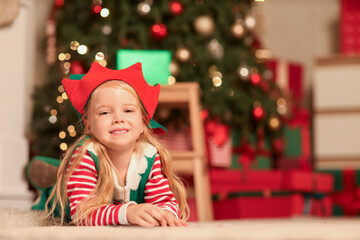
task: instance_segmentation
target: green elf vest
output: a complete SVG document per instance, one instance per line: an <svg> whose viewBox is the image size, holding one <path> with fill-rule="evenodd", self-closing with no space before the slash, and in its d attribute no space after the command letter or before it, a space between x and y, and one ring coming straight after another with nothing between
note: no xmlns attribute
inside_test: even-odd
<svg viewBox="0 0 360 240"><path fill-rule="evenodd" d="M155 147L149 143L145 143L144 150L142 154L133 153L129 166L126 179L127 198L124 202L133 201L139 204L141 203L145 203L144 195L145 187L157 153L157 151ZM36 205L32 206L32 210L42 211L45 210L46 201L50 195L53 190L54 186L47 188L42 190L40 197L40 201ZM87 151L95 163L96 168L97 172L99 168L99 161L97 156L93 148L92 143L88 145ZM71 221L70 208L68 203L65 208L66 216L68 221ZM54 214L55 218L60 216L60 209L59 205L55 209ZM47 208L50 209L53 204L53 199L51 199ZM83 145L85 141L83 139L76 147L76 148ZM115 197L112 202L115 203ZM58 165L60 165L60 161L58 161ZM87 136L86 139L90 139ZM116 188L115 191L116 194Z"/></svg>

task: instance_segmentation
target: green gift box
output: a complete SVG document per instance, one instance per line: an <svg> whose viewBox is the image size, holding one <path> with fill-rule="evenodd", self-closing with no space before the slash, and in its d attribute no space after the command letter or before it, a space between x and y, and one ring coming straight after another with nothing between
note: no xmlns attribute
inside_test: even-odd
<svg viewBox="0 0 360 240"><path fill-rule="evenodd" d="M168 77L170 76L170 72L169 68L171 61L171 52L166 50L140 50L122 49L117 51L117 69L121 69L126 68L140 61L142 65L143 74L145 79L149 85L153 85L157 84L164 85L168 84Z"/></svg>
<svg viewBox="0 0 360 240"><path fill-rule="evenodd" d="M286 140L285 155L285 156L290 157L299 157L303 155L302 148L301 129L300 127L296 128L293 128L286 126L284 128L284 135Z"/></svg>

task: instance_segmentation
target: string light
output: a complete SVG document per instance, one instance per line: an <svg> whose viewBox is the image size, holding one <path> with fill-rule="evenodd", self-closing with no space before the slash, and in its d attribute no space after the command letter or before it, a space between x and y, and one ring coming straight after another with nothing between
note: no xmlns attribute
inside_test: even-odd
<svg viewBox="0 0 360 240"><path fill-rule="evenodd" d="M85 45L81 45L77 48L77 52L82 55L86 54L88 50L88 47Z"/></svg>
<svg viewBox="0 0 360 240"><path fill-rule="evenodd" d="M278 104L277 110L280 115L285 115L287 113L286 100L285 98L279 98L277 101L277 106Z"/></svg>
<svg viewBox="0 0 360 240"><path fill-rule="evenodd" d="M151 8L149 4L147 3L139 3L138 7L138 11L140 14L141 15L146 15L150 13Z"/></svg>
<svg viewBox="0 0 360 240"><path fill-rule="evenodd" d="M62 139L63 139L67 136L66 135L65 131L61 131L59 134L59 138Z"/></svg>
<svg viewBox="0 0 360 240"><path fill-rule="evenodd" d="M256 23L256 19L253 17L255 16L249 15L247 16L246 16L245 20L245 24L249 29L253 29L255 27Z"/></svg>
<svg viewBox="0 0 360 240"><path fill-rule="evenodd" d="M52 109L50 112L50 113L52 116L56 116L57 114L57 110L56 109Z"/></svg>
<svg viewBox="0 0 360 240"><path fill-rule="evenodd" d="M63 85L61 85L58 87L58 91L61 93L64 92L64 89Z"/></svg>
<svg viewBox="0 0 360 240"><path fill-rule="evenodd" d="M51 115L48 120L50 120L48 121L52 124L55 124L57 121L57 117L53 115Z"/></svg>
<svg viewBox="0 0 360 240"><path fill-rule="evenodd" d="M239 67L238 70L240 76L245 78L249 76L249 69L245 67Z"/></svg>
<svg viewBox="0 0 360 240"><path fill-rule="evenodd" d="M68 99L66 92L63 92L61 96L64 100Z"/></svg>
<svg viewBox="0 0 360 240"><path fill-rule="evenodd" d="M105 58L105 54L102 52L98 52L97 54L96 52L95 59L98 61L106 59Z"/></svg>
<svg viewBox="0 0 360 240"><path fill-rule="evenodd" d="M255 51L255 55L258 59L262 59L264 60L272 58L272 52L270 50L266 49L258 49Z"/></svg>
<svg viewBox="0 0 360 240"><path fill-rule="evenodd" d="M64 66L65 69L70 69L71 65L71 63L69 62L65 62L63 66Z"/></svg>
<svg viewBox="0 0 360 240"><path fill-rule="evenodd" d="M171 76L169 76L168 79L168 83L169 85L173 85L177 82L176 81L175 77Z"/></svg>
<svg viewBox="0 0 360 240"><path fill-rule="evenodd" d="M73 125L69 125L67 129L69 133L73 131L75 131L75 127Z"/></svg>
<svg viewBox="0 0 360 240"><path fill-rule="evenodd" d="M100 11L100 15L104 18L108 17L110 12L109 11L107 8L102 8L101 13Z"/></svg>
<svg viewBox="0 0 360 240"><path fill-rule="evenodd" d="M67 60L67 61L71 59L71 54L70 53L66 53L65 56L65 60Z"/></svg>
<svg viewBox="0 0 360 240"><path fill-rule="evenodd" d="M60 61L64 61L65 59L65 54L64 53L60 53L58 56L58 58Z"/></svg>
<svg viewBox="0 0 360 240"><path fill-rule="evenodd" d="M64 99L60 96L57 97L57 102L60 103L62 103Z"/></svg>
<svg viewBox="0 0 360 240"><path fill-rule="evenodd" d="M74 50L78 50L77 49L79 46L80 45L78 41L72 41L70 44L70 49Z"/></svg>
<svg viewBox="0 0 360 240"><path fill-rule="evenodd" d="M214 77L212 80L214 86L216 87L220 87L222 84L222 79L219 77Z"/></svg>
<svg viewBox="0 0 360 240"><path fill-rule="evenodd" d="M61 150L66 151L68 147L66 143L61 143L59 147L60 147Z"/></svg>

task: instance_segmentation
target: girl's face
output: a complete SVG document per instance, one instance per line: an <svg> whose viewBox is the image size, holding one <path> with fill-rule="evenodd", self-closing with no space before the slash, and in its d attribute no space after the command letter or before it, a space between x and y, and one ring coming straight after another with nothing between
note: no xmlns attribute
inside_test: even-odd
<svg viewBox="0 0 360 240"><path fill-rule="evenodd" d="M134 149L136 142L140 135L144 130L144 124L142 118L142 111L139 102L135 96L127 90L120 88L108 87L107 85L100 87L92 94L89 105L87 118L84 121L85 126L87 131L97 138L109 151L120 151Z"/></svg>

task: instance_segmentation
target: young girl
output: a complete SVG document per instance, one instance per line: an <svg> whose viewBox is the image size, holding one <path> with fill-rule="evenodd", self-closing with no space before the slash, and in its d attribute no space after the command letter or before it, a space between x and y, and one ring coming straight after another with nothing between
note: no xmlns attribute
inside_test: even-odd
<svg viewBox="0 0 360 240"><path fill-rule="evenodd" d="M67 150L59 167L57 175L57 181L45 205L49 212L60 216L63 221L66 217L76 225L116 225L133 224L147 227L160 226L185 226L188 209L186 202L186 194L183 184L171 170L169 153L151 134L153 128L155 133L164 131L152 118L157 104L160 86L149 86L143 76L140 62L125 69L119 70L111 70L103 67L97 63L93 63L90 70L79 80L63 79L62 83L69 99L81 117L84 128L84 135Z"/></svg>

